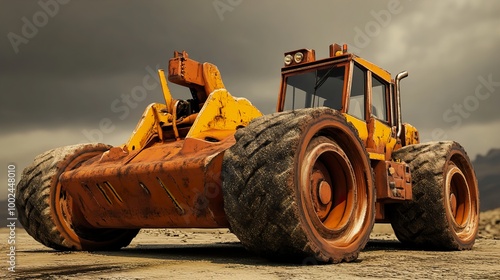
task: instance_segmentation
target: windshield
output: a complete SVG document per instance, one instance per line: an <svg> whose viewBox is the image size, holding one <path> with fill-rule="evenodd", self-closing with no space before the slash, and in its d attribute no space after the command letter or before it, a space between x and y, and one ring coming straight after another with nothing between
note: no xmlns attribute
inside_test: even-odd
<svg viewBox="0 0 500 280"><path fill-rule="evenodd" d="M341 66L335 65L302 73L292 76L286 77L286 82L285 103L284 110L288 110L324 106L339 110L342 108L342 96L344 81L345 66Z"/></svg>

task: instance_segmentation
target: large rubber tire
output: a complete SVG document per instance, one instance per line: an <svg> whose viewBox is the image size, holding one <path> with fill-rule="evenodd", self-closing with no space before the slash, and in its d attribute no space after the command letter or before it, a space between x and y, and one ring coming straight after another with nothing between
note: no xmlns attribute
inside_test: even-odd
<svg viewBox="0 0 500 280"><path fill-rule="evenodd" d="M348 123L343 115L329 108L318 108L289 111L260 117L235 133L236 144L225 152L222 166L224 209L232 230L247 249L269 258L301 260L306 263L332 263L355 260L367 242L374 223L375 203L374 180L368 156L363 144L352 125Z"/></svg>
<svg viewBox="0 0 500 280"><path fill-rule="evenodd" d="M65 193L60 191L61 187L59 180L60 175L65 171L76 168L87 160L108 150L110 146L102 144L82 144L57 148L46 152L36 157L33 163L24 170L16 191L16 206L18 210L18 219L25 229L34 239L47 246L57 250L113 250L127 246L138 233L139 229L99 229L76 226L73 220L78 219L78 224L86 224L82 219L83 215L73 206L71 198Z"/></svg>
<svg viewBox="0 0 500 280"><path fill-rule="evenodd" d="M393 228L397 237L401 242L415 246L441 250L457 250L472 249L478 231L479 215L479 196L477 180L473 168L467 155L462 146L455 142L448 141L446 142L432 142L404 147L393 154L393 159L407 162L411 168L413 191L413 200L400 204L387 205L388 214Z"/></svg>

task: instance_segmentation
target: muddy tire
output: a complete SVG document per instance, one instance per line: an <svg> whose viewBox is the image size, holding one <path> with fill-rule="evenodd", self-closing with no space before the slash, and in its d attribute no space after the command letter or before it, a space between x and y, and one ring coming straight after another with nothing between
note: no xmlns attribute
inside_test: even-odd
<svg viewBox="0 0 500 280"><path fill-rule="evenodd" d="M478 231L479 213L479 201L478 186L475 174L469 159L463 148L456 142L449 141L447 142L433 142L405 147L394 153L393 158L407 162L410 166L412 174L413 190L413 200L405 203L390 205L387 210L393 228L399 240L404 243L415 246L441 250L457 250L472 249Z"/></svg>
<svg viewBox="0 0 500 280"><path fill-rule="evenodd" d="M16 205L18 212L18 219L25 229L34 239L47 246L57 250L114 250L128 245L138 232L135 228L131 230L111 229L93 229L75 225L72 220L80 218L79 225L83 216L77 209L73 209L71 198L61 191L61 186L59 182L59 177L63 172L77 167L87 160L108 150L111 147L103 144L82 144L53 149L37 156L31 166L25 168L16 189Z"/></svg>
<svg viewBox="0 0 500 280"><path fill-rule="evenodd" d="M327 108L292 110L291 111L264 116L254 120L248 127L238 130L235 135L236 144L225 152L223 163L223 188L225 212L233 231L247 249L269 258L282 260L291 259L311 263L325 262L330 263L355 260L367 242L374 223L374 180L367 153L355 130L339 112Z"/></svg>

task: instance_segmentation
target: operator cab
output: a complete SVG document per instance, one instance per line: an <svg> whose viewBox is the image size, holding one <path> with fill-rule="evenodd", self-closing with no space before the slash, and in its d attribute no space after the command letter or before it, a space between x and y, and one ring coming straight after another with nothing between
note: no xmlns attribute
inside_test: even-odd
<svg viewBox="0 0 500 280"><path fill-rule="evenodd" d="M282 70L282 87L277 110L281 111L315 107L328 107L350 115L362 121L368 121L373 117L389 125L395 125L396 119L396 111L390 74L386 71L354 55L347 52L347 45L341 46L333 43L330 47L330 57L322 60L315 60L315 54L314 50L303 49L285 54L285 66Z"/></svg>
<svg viewBox="0 0 500 280"><path fill-rule="evenodd" d="M374 64L363 59L347 51L347 45L331 44L330 49L330 56L324 59L316 60L314 50L303 49L285 53L284 66L281 71L282 75L280 93L278 98L277 111L299 110L304 108L329 107L341 113L354 128L359 138L362 142L371 161L371 166L377 179L377 220L382 221L384 217L383 202L388 201L403 201L412 199L409 167L404 163L392 161L392 153L405 145L418 143L418 131L409 124L402 124L400 109L399 86L399 81L406 76L407 72L400 73L393 80L388 72ZM393 170L401 170L397 175Z"/></svg>
<svg viewBox="0 0 500 280"><path fill-rule="evenodd" d="M418 142L418 132L408 124L403 125L401 120L399 90L399 81L406 76L408 72L402 72L393 80L388 72L374 64L347 51L347 45L331 44L330 49L330 56L324 59L316 60L314 50L302 49L286 53L284 59L284 66L281 71L282 76L280 92L277 107L278 112L305 108L328 107L336 110L343 114L356 128L360 137L366 146L371 158L380 160L384 159L388 160L392 150L406 144Z"/></svg>

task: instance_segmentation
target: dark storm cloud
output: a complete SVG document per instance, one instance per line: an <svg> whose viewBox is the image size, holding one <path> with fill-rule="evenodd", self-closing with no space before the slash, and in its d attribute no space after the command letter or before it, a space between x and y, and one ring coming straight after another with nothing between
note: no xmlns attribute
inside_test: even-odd
<svg viewBox="0 0 500 280"><path fill-rule="evenodd" d="M262 1L256 2L244 1L228 10L216 10L216 1L72 1L54 6L55 0L24 2L4 2L1 17L0 34L4 35L0 49L0 56L2 64L0 81L2 95L0 124L4 127L16 130L34 126L47 128L71 123L92 125L104 117L115 116L109 109L112 103L141 83L144 76L148 74L145 68L165 67L173 50L187 49L192 57L201 61L210 61L219 66L227 86L235 95L248 97L267 112L273 111L279 79L279 69L282 64L282 53L287 50L305 47L315 47L327 49L328 44L337 39L344 41L348 40L352 24L363 25L363 17L350 17L332 3L311 6L306 10L315 17L304 14L303 1L272 2ZM47 6L49 10L56 11L43 26L37 28L36 21L40 22L44 18L35 16L45 11L41 6ZM15 41L14 48L8 33L14 33L29 40L26 44ZM159 99L160 94L158 90L151 93L141 106ZM36 28L35 34L31 39L23 35L23 31L33 32L26 20ZM342 9L356 9L356 4L345 4ZM366 14L371 10L368 4L361 8ZM5 121L10 117L16 117L17 123ZM249 88L261 90L254 95ZM143 109L138 109L134 116L138 116Z"/></svg>
<svg viewBox="0 0 500 280"><path fill-rule="evenodd" d="M499 3L495 1L421 1L399 0L357 1L233 1L223 0L193 1L90 1L72 0L0 1L0 128L0 144L14 147L0 157L2 161L15 161L24 166L38 153L48 148L80 142L98 140L116 145L123 143L132 131L145 107L152 102L162 102L162 96L158 85L150 87L140 102L126 103L135 88L143 86L145 77L151 77L156 67L165 68L174 50L186 50L194 60L212 62L218 66L226 86L233 95L247 98L266 114L275 109L283 52L303 48L315 48L317 58L326 57L330 43L347 43L362 56L387 69L394 75L401 70L410 70L410 75L403 83L404 120L416 125L427 139L434 129L442 129L456 140L468 142L474 154L495 145L492 138L484 137L479 145L470 135L492 131L491 125L500 122L497 108L500 101L500 86L485 100L455 128L457 122L443 119L443 114L470 99L479 83L478 76L500 82L499 58L500 40ZM44 25L37 28L36 34L17 46L17 54L8 37L9 32L21 36L26 21L33 23L33 16L43 11L40 3L62 3ZM109 120L114 129L104 134L99 125L103 119ZM181 90L186 97L186 89L173 88L174 96ZM89 138L84 135L101 132L102 140L94 134Z"/></svg>
<svg viewBox="0 0 500 280"><path fill-rule="evenodd" d="M500 18L500 4L492 1L455 1L443 2L419 1L407 16L396 19L381 37L381 41L377 42L377 47L382 48L386 45L389 51L380 55L391 68L407 69L411 72L409 78L403 82L404 94L405 115L419 127L431 129L438 128L454 130L473 125L499 122L498 106L500 102L500 57L496 53L500 46Z"/></svg>

